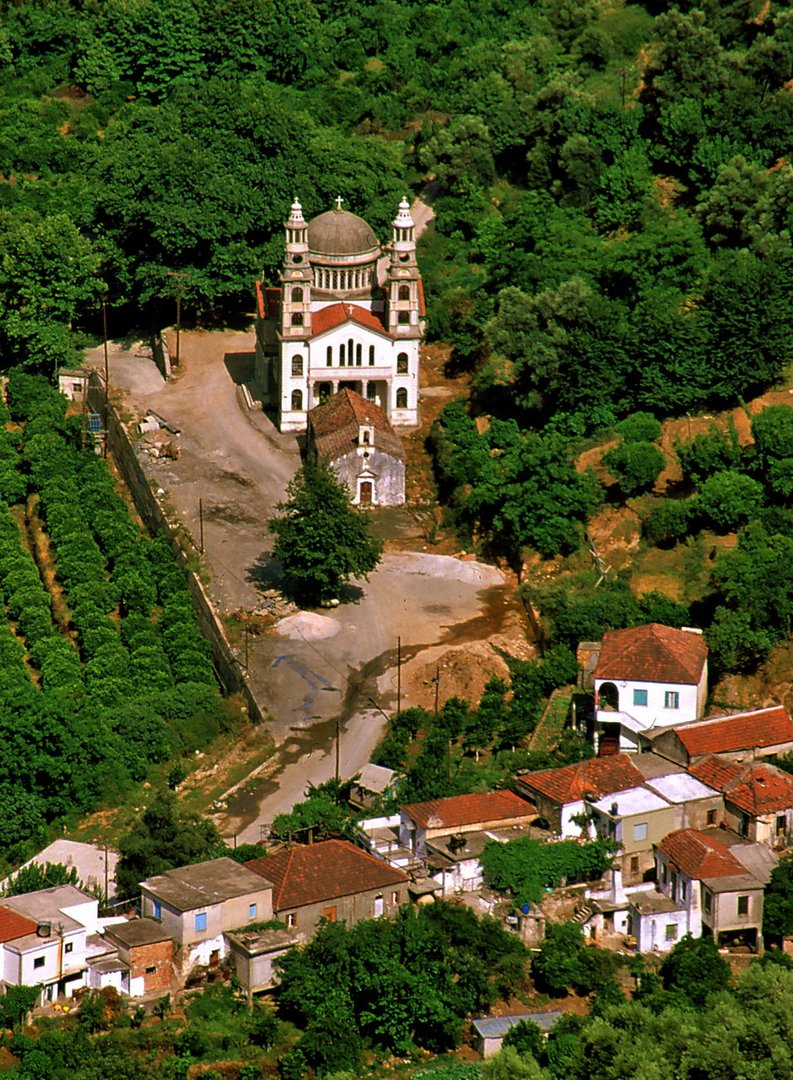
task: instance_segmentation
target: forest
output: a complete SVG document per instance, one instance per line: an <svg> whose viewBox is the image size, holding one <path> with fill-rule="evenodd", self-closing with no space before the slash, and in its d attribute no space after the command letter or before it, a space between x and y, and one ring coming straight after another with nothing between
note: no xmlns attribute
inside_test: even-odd
<svg viewBox="0 0 793 1080"><path fill-rule="evenodd" d="M242 325L251 309L252 281L276 272L285 210L297 194L309 216L327 208L338 193L386 237L396 199L435 180L437 220L420 244L431 337L451 347L450 370L462 374L471 392L445 409L428 444L448 523L476 546L519 567L527 550L546 558L577 551L589 519L606 502L640 500L644 544L664 546L708 544L710 531L740 533L738 553L719 557L707 584L683 597L674 618L707 628L717 671L751 670L789 630L791 602L780 585L790 537L790 456L781 443L750 454L703 444L680 449L685 485L660 507L645 498L665 462L651 424L666 417L733 407L782 380L791 361L793 168L787 157L793 118L793 15L778 2L627 3L568 0L347 3L342 0L201 0L78 4L63 0L20 0L2 5L0 141L0 348L4 364L52 373L99 331L103 302L116 336L173 321L177 296L188 321ZM605 463L618 483L607 488L575 462L592 440L618 438ZM562 643L569 598L542 597L552 643ZM617 626L632 620L630 599L615 579L609 603ZM781 613L770 628L761 620L772 593ZM748 580L741 558L769 567Z"/></svg>

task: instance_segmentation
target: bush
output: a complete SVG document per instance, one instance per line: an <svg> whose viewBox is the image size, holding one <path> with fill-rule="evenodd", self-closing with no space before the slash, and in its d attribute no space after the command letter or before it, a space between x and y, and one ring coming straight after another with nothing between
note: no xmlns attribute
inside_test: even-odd
<svg viewBox="0 0 793 1080"><path fill-rule="evenodd" d="M620 436L623 443L654 442L658 439L661 433L661 424L651 413L639 411L630 415L617 424L615 430Z"/></svg>
<svg viewBox="0 0 793 1080"><path fill-rule="evenodd" d="M651 543L660 547L669 547L691 533L696 507L695 500L676 500L668 499L652 509L644 524L644 531L647 538Z"/></svg>
<svg viewBox="0 0 793 1080"><path fill-rule="evenodd" d="M736 430L732 424L726 434L714 425L708 432L698 435L689 443L680 443L675 446L675 451L683 471L695 484L699 484L715 473L737 467L741 459L741 451Z"/></svg>
<svg viewBox="0 0 793 1080"><path fill-rule="evenodd" d="M714 475L704 482L698 492L697 503L700 513L709 520L717 531L728 532L739 528L755 517L764 501L764 490L759 482L732 469Z"/></svg>
<svg viewBox="0 0 793 1080"><path fill-rule="evenodd" d="M655 445L646 441L623 443L604 454L603 464L617 476L622 493L626 496L634 495L652 487L666 464L664 455Z"/></svg>

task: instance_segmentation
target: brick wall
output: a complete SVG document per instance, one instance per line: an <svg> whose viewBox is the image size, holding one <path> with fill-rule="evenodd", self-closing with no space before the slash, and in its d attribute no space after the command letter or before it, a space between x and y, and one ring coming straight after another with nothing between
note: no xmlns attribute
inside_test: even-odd
<svg viewBox="0 0 793 1080"><path fill-rule="evenodd" d="M164 993L171 990L174 979L173 963L174 953L174 942L169 939L161 942L133 947L128 951L120 950L123 959L130 964L130 978L142 977L144 981L144 990L145 994L159 992ZM154 971L148 970L154 967Z"/></svg>

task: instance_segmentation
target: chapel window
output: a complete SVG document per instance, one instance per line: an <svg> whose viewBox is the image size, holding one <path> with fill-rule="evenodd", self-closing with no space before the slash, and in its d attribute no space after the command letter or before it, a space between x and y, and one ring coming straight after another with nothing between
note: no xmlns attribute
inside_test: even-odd
<svg viewBox="0 0 793 1080"><path fill-rule="evenodd" d="M292 357L291 364L291 372L292 376L303 376L303 359L302 355L298 354Z"/></svg>
<svg viewBox="0 0 793 1080"><path fill-rule="evenodd" d="M408 355L403 352L398 355L397 360L397 374L408 374L408 364L409 362Z"/></svg>
<svg viewBox="0 0 793 1080"><path fill-rule="evenodd" d="M301 411L303 406L303 395L301 390L297 389L292 392L291 399L291 407L293 411Z"/></svg>
<svg viewBox="0 0 793 1080"><path fill-rule="evenodd" d="M396 392L396 407L399 409L407 408L408 402L408 396L407 389L403 388L399 388Z"/></svg>
<svg viewBox="0 0 793 1080"><path fill-rule="evenodd" d="M292 314L291 319L291 325L295 327L303 327L303 315L300 311L296 313Z"/></svg>
<svg viewBox="0 0 793 1080"><path fill-rule="evenodd" d="M401 301L410 301L410 291L409 286L405 285L400 285L398 291L398 299Z"/></svg>

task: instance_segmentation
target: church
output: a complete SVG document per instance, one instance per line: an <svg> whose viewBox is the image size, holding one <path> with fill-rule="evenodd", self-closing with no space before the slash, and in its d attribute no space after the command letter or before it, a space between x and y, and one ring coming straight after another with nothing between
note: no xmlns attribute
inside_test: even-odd
<svg viewBox="0 0 793 1080"><path fill-rule="evenodd" d="M415 225L406 198L401 201L393 225L392 241L384 253L371 227L359 216L343 209L340 197L334 208L306 222L299 201L294 201L285 228L284 256L279 288L269 288L257 282L256 355L256 383L264 408L274 413L282 432L306 432L308 412L342 390L350 390L378 406L394 427L416 426L418 422L419 348L424 331L424 305L422 283L416 259Z"/></svg>

